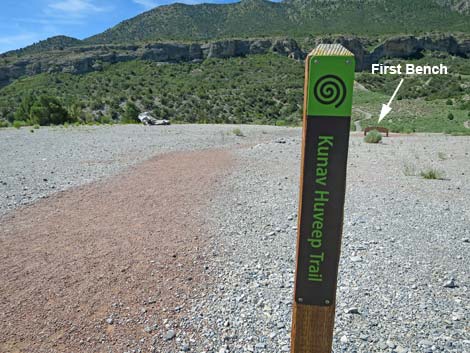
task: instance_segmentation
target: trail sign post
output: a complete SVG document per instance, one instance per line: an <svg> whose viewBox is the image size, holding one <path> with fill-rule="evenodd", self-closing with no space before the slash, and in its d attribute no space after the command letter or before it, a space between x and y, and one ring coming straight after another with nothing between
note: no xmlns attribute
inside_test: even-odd
<svg viewBox="0 0 470 353"><path fill-rule="evenodd" d="M297 257L291 344L291 353L331 353L334 323L336 288L342 234L345 192L347 159L351 116L355 61L353 54L339 44L331 45L322 44L313 50L306 59L301 178L297 243Z"/></svg>

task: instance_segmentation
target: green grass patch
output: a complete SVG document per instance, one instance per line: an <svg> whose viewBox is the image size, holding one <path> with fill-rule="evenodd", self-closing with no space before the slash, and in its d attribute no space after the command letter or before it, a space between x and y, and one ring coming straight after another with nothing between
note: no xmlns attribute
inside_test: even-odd
<svg viewBox="0 0 470 353"><path fill-rule="evenodd" d="M444 174L443 172L433 168L429 168L420 172L420 176L424 178L425 179L436 180L440 180L444 179Z"/></svg>

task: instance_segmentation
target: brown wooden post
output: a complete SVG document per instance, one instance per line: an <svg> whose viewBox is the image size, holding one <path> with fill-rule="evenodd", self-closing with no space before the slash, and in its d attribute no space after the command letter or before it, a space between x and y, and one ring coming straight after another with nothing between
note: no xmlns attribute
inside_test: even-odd
<svg viewBox="0 0 470 353"><path fill-rule="evenodd" d="M291 353L331 353L335 312L336 288L343 222L347 158L351 117L355 62L353 54L340 45L320 45L306 58L303 124L303 134L297 245L297 257L292 325Z"/></svg>

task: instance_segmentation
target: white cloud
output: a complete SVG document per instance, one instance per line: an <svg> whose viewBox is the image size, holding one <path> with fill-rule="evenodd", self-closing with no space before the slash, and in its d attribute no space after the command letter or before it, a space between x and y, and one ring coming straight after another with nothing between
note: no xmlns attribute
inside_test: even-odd
<svg viewBox="0 0 470 353"><path fill-rule="evenodd" d="M215 2L212 0L204 0L206 1L200 0L132 0L133 2L142 6L147 10L152 9L158 6L164 5L176 2L180 3L191 4L196 4L204 2Z"/></svg>
<svg viewBox="0 0 470 353"><path fill-rule="evenodd" d="M90 0L60 0L49 3L48 8L45 12L51 14L51 9L53 13L54 12L59 12L64 13L68 15L81 16L89 13L96 12L102 12L109 11L113 8L109 7L101 7L96 5Z"/></svg>
<svg viewBox="0 0 470 353"><path fill-rule="evenodd" d="M141 5L147 9L151 9L155 7L160 5L162 3L157 1L151 0L133 0L134 3Z"/></svg>

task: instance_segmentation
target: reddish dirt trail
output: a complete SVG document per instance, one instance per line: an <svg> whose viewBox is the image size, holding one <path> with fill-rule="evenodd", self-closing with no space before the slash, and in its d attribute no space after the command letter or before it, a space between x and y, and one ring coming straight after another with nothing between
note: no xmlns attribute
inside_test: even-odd
<svg viewBox="0 0 470 353"><path fill-rule="evenodd" d="M186 153L176 153L159 156L106 181L67 191L7 215L0 220L0 352L125 352L131 342L146 337L143 352L149 352L153 335L143 332L145 325L156 321L162 330L162 318L171 318L183 314L172 309L201 294L201 285L209 280L204 273L204 247L209 236L204 218L204 208L210 201L211 194L231 164L230 153L225 151L203 151ZM115 314L113 325L105 323L110 314Z"/></svg>

